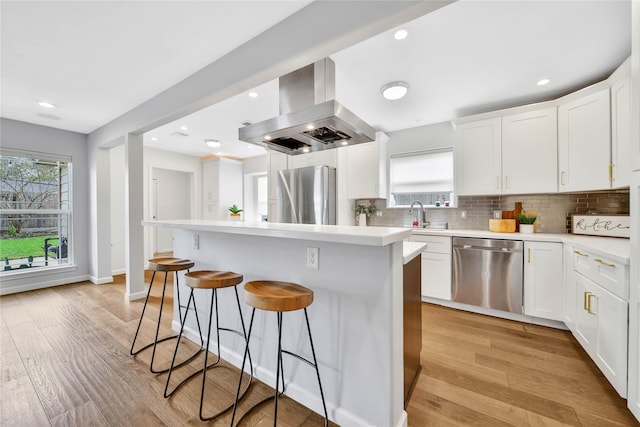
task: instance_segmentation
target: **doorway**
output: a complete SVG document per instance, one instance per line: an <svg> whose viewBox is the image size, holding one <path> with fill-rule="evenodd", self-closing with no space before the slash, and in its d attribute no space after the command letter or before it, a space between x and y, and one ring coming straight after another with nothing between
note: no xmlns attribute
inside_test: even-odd
<svg viewBox="0 0 640 427"><path fill-rule="evenodd" d="M192 219L192 187L193 173L153 167L152 170L152 220L161 220ZM171 228L157 227L153 227L154 231L154 243L152 249L154 254L165 254L173 251L173 232Z"/></svg>

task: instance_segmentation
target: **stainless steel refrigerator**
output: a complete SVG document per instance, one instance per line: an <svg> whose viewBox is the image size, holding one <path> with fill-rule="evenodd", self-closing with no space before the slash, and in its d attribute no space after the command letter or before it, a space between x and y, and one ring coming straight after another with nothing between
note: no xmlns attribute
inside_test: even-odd
<svg viewBox="0 0 640 427"><path fill-rule="evenodd" d="M278 201L277 214L277 221L284 223L317 224L336 224L336 169L328 166L311 166L296 169L284 170L279 171L277 175L277 197Z"/></svg>

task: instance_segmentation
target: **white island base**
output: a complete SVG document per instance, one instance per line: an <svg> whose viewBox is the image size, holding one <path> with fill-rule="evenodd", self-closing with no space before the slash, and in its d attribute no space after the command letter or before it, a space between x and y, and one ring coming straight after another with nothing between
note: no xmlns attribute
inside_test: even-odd
<svg viewBox="0 0 640 427"><path fill-rule="evenodd" d="M175 221L143 222L146 226L174 227L174 256L188 258L195 262L194 270L205 269L228 270L243 274L245 281L263 279L295 282L314 290L314 301L308 310L320 373L330 419L342 426L380 426L399 427L407 425L403 394L403 240L411 234L411 230L395 228L326 226L185 220ZM257 310L250 345L256 377L271 386L275 384L277 333L275 314ZM284 356L284 370L288 396L319 413L323 412L314 370L296 359ZM283 348L311 358L302 311L283 314ZM219 292L221 326L241 329L233 291L224 289ZM222 358L236 366L241 367L244 343L240 337L223 333L221 337ZM195 290L200 319L208 319L210 292ZM319 248L319 269L307 268L307 251L308 247ZM186 329L188 338L199 342L194 316L190 316ZM251 308L242 302L247 325ZM173 328L179 329L178 319L174 317ZM183 295L189 295L181 280Z"/></svg>

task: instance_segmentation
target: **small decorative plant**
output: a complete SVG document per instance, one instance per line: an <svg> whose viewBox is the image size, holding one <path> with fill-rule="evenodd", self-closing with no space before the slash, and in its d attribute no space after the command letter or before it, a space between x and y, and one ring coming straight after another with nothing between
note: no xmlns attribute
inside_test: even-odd
<svg viewBox="0 0 640 427"><path fill-rule="evenodd" d="M529 212L529 213L525 211L526 212L519 213L516 217L517 220L519 224L530 224L528 225L534 224L538 216L534 213Z"/></svg>
<svg viewBox="0 0 640 427"><path fill-rule="evenodd" d="M233 204L228 210L230 211L232 215L239 215L243 210L239 208L238 208L236 204Z"/></svg>
<svg viewBox="0 0 640 427"><path fill-rule="evenodd" d="M357 205L355 209L356 215L364 214L368 217L369 217L378 210L377 209L374 204L370 204L366 206L364 205Z"/></svg>

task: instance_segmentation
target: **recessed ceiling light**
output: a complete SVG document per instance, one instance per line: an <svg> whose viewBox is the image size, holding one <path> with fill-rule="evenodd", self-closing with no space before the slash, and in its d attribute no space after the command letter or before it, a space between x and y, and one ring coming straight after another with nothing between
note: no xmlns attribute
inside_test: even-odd
<svg viewBox="0 0 640 427"><path fill-rule="evenodd" d="M535 83L539 86L542 86L547 84L550 83L551 80L548 78L544 78L540 80Z"/></svg>
<svg viewBox="0 0 640 427"><path fill-rule="evenodd" d="M259 96L257 92L256 92L253 91L248 93L248 96L252 98L257 98Z"/></svg>
<svg viewBox="0 0 640 427"><path fill-rule="evenodd" d="M401 98L405 96L408 91L409 85L405 82L399 81L394 82L390 82L381 87L381 92L384 97L389 100L396 100Z"/></svg>
<svg viewBox="0 0 640 427"><path fill-rule="evenodd" d="M180 129L183 130L188 130L188 127L186 126L180 126Z"/></svg>
<svg viewBox="0 0 640 427"><path fill-rule="evenodd" d="M264 139L266 140L270 140L273 138L269 135L265 135Z"/></svg>
<svg viewBox="0 0 640 427"><path fill-rule="evenodd" d="M247 145L249 149L253 149L254 147L254 145L252 144L248 144L250 143L246 144Z"/></svg>
<svg viewBox="0 0 640 427"><path fill-rule="evenodd" d="M402 40L406 38L408 35L408 30L404 28L401 28L394 32L394 39L398 40Z"/></svg>
<svg viewBox="0 0 640 427"><path fill-rule="evenodd" d="M46 101L40 101L39 100L38 105L44 108L53 109L51 108L56 108L56 105L48 102Z"/></svg>
<svg viewBox="0 0 640 427"><path fill-rule="evenodd" d="M341 142L342 147L343 146L344 146L348 145L348 141L344 140Z"/></svg>
<svg viewBox="0 0 640 427"><path fill-rule="evenodd" d="M311 130L315 129L314 125L310 124L305 127L309 130Z"/></svg>
<svg viewBox="0 0 640 427"><path fill-rule="evenodd" d="M219 140L213 139L205 139L205 141L206 145L212 148L216 148L221 146L221 142Z"/></svg>
<svg viewBox="0 0 640 427"><path fill-rule="evenodd" d="M309 148L303 148L303 150L301 150L305 153L308 153L310 151Z"/></svg>
<svg viewBox="0 0 640 427"><path fill-rule="evenodd" d="M159 139L156 137L151 137L152 142L153 141L157 141Z"/></svg>

